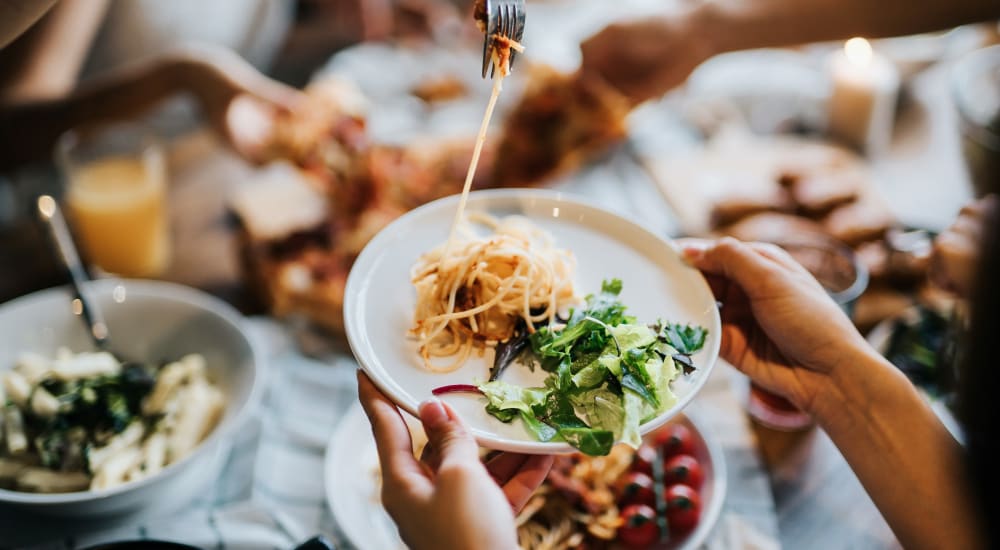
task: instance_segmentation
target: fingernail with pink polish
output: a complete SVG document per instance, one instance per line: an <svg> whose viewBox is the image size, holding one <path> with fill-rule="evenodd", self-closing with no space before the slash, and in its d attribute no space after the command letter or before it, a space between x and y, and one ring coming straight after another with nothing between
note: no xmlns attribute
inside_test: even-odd
<svg viewBox="0 0 1000 550"><path fill-rule="evenodd" d="M681 252L684 259L690 263L699 260L704 254L704 248L699 246L691 245L684 247Z"/></svg>

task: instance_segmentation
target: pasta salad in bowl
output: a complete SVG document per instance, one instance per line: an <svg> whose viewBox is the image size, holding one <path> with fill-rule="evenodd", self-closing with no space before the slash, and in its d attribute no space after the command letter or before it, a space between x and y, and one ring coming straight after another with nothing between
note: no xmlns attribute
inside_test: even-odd
<svg viewBox="0 0 1000 550"><path fill-rule="evenodd" d="M121 362L106 351L73 353L61 347L52 360L30 351L21 355L14 369L3 373L0 396L5 402L1 413L3 429L0 433L0 486L18 491L53 493L107 489L158 474L166 466L185 457L211 432L224 409L225 397L207 376L204 356L191 354L159 366Z"/></svg>
<svg viewBox="0 0 1000 550"><path fill-rule="evenodd" d="M73 310L69 291L59 288L42 291L0 305L0 504L56 515L90 517L140 510L186 494L193 497L206 481L204 472L216 463L227 435L242 422L258 399L260 384L256 353L239 314L225 303L192 289L167 283L130 280L103 280L90 283L87 288L105 313L116 355L94 349Z"/></svg>

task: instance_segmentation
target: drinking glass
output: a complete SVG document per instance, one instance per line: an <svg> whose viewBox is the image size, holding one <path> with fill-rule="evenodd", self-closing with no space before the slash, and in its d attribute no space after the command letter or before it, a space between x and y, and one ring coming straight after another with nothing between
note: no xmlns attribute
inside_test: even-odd
<svg viewBox="0 0 1000 550"><path fill-rule="evenodd" d="M132 123L111 125L85 131L75 129L63 135L57 143L56 158L66 184L66 199L72 227L87 260L105 271L128 277L152 277L163 273L169 265L170 247L166 193L167 173L162 145L149 129L141 125Z"/></svg>

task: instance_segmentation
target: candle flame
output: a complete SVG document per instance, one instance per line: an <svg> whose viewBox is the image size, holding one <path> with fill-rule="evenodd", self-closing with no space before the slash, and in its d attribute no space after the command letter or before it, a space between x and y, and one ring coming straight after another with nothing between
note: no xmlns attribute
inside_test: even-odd
<svg viewBox="0 0 1000 550"><path fill-rule="evenodd" d="M846 57L851 64L856 66L863 67L868 66L871 62L873 55L872 47L866 39L858 37L854 37L846 41L844 48Z"/></svg>

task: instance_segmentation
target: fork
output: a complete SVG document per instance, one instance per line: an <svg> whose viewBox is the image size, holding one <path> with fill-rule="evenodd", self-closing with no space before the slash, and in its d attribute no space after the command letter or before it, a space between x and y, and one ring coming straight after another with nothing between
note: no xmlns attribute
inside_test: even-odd
<svg viewBox="0 0 1000 550"><path fill-rule="evenodd" d="M147 363L134 357L123 355L118 349L114 349L111 344L108 326L96 301L90 292L89 285L90 278L84 268L60 207L54 198L48 195L42 195L37 198L37 212L39 220L47 230L50 241L69 277L74 298L72 308L86 326L88 334L97 349L108 352L121 363Z"/></svg>
<svg viewBox="0 0 1000 550"><path fill-rule="evenodd" d="M491 63L492 59L491 51L494 36L498 35L506 37L518 42L523 38L526 16L525 0L486 0L487 20L483 54L482 77L486 78L488 69L492 79L495 70ZM509 62L511 67L513 66L517 51L511 51Z"/></svg>

